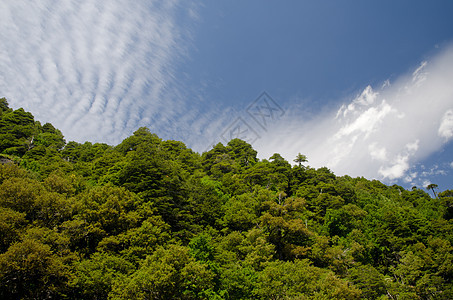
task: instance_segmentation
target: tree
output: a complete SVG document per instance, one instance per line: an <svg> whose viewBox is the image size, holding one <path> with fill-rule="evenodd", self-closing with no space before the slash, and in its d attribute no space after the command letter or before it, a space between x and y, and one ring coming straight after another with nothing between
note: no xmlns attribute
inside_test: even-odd
<svg viewBox="0 0 453 300"><path fill-rule="evenodd" d="M24 241L12 245L7 252L0 254L0 298L5 299L37 299L60 298L67 290L67 283L71 276L68 265L66 265L63 258L53 253L50 246L33 239L25 239Z"/></svg>
<svg viewBox="0 0 453 300"><path fill-rule="evenodd" d="M222 161L226 159L225 158L229 157L229 155L227 155L228 149L221 143L217 143L213 148L207 152L202 153L202 164L205 171L206 171L210 176L212 172L211 169L215 164L217 164ZM220 160L219 158L220 155Z"/></svg>
<svg viewBox="0 0 453 300"><path fill-rule="evenodd" d="M359 265L354 267L349 270L349 277L356 287L360 288L362 292L362 297L365 299L380 299L383 295L387 294L387 292L383 275L371 265Z"/></svg>
<svg viewBox="0 0 453 300"><path fill-rule="evenodd" d="M140 200L135 194L121 187L112 186L110 183L101 187L96 187L79 194L79 198L77 219L85 220L93 228L98 228L103 232L107 234L118 234L125 231L130 228L134 227L138 222L139 216L136 211L138 205Z"/></svg>
<svg viewBox="0 0 453 300"><path fill-rule="evenodd" d="M447 190L438 194L439 199L440 199L442 206L445 207L444 218L448 220L452 219L453 217L453 190Z"/></svg>
<svg viewBox="0 0 453 300"><path fill-rule="evenodd" d="M340 236L345 236L351 231L355 228L360 229L362 224L361 220L365 217L367 213L365 211L353 204L347 204L340 208L328 209L326 210L326 214L324 220L324 226L331 236L337 235Z"/></svg>
<svg viewBox="0 0 453 300"><path fill-rule="evenodd" d="M436 195L435 189L439 187L437 186L439 185L433 183L429 184L426 188L427 190L431 190L433 193L435 198L437 198L437 193Z"/></svg>
<svg viewBox="0 0 453 300"><path fill-rule="evenodd" d="M29 148L30 141L36 130L33 114L26 112L21 108L14 111L9 111L3 112L0 116L0 153L2 152L10 154L22 156Z"/></svg>
<svg viewBox="0 0 453 300"><path fill-rule="evenodd" d="M290 197L286 199L284 193L280 193L277 197L277 201L270 200L263 203L264 212L260 219L260 225L269 236L268 239L274 245L279 259L292 259L305 255L308 249L307 242L312 233L308 229L304 222L305 200L301 198Z"/></svg>
<svg viewBox="0 0 453 300"><path fill-rule="evenodd" d="M258 274L258 280L257 287L254 292L258 297L258 299L360 299L361 291L353 286L349 286L348 282L339 278L332 272L312 266L308 260L296 260L293 262L287 262L277 261L268 263L263 271Z"/></svg>
<svg viewBox="0 0 453 300"><path fill-rule="evenodd" d="M0 98L0 118L1 116L4 112L7 112L12 110L10 109L7 101L6 98Z"/></svg>
<svg viewBox="0 0 453 300"><path fill-rule="evenodd" d="M201 156L178 141L164 141L145 128L141 128L117 146L87 142L66 144L60 131L47 122L43 126L22 109L11 110L3 97L0 101L0 299L324 299L453 299L453 190L439 191L434 183L420 189L407 190L397 185L389 186L377 180L336 175L326 167L316 169L305 166L306 156L299 153L291 164L278 154L259 161L251 145L238 139L231 140L226 146L219 144Z"/></svg>
<svg viewBox="0 0 453 300"><path fill-rule="evenodd" d="M240 195L233 197L226 202L224 206L223 222L230 230L234 230L245 231L251 228L258 223L257 216L258 215L259 203L254 194L250 193L245 193Z"/></svg>
<svg viewBox="0 0 453 300"><path fill-rule="evenodd" d="M160 145L162 141L156 134L151 133L149 129L145 127L142 127L135 131L133 135L123 140L120 144L115 147L116 150L124 154L130 151L135 151L140 145L145 146L150 150L154 151L157 150L158 145Z"/></svg>
<svg viewBox="0 0 453 300"><path fill-rule="evenodd" d="M114 282L123 280L134 270L134 266L129 262L122 258L104 253L96 252L90 259L84 260L76 264L75 269L75 279L69 284L76 288L75 294L82 299L107 299L108 296L112 289Z"/></svg>
<svg viewBox="0 0 453 300"><path fill-rule="evenodd" d="M238 261L225 265L221 272L221 286L222 290L225 290L227 295L228 295L227 299L237 299L239 300L254 299L256 298L253 292L256 286L257 276L257 272L252 268L248 266L242 266Z"/></svg>
<svg viewBox="0 0 453 300"><path fill-rule="evenodd" d="M22 212L27 214L27 219L32 221L36 219L37 215L37 199L44 191L43 186L38 182L34 180L27 178L14 178L14 177L4 181L0 186L0 206L7 207L17 211Z"/></svg>
<svg viewBox="0 0 453 300"><path fill-rule="evenodd" d="M99 252L108 252L114 254L118 253L123 258L135 264L140 264L138 263L147 257L145 256L152 254L157 247L165 244L170 240L171 236L170 226L164 222L162 220L159 216L152 216L143 222L140 227L136 227L118 235L105 237L98 245L97 250Z"/></svg>
<svg viewBox="0 0 453 300"><path fill-rule="evenodd" d="M6 180L10 178L23 178L30 177L31 174L24 169L13 163L8 163L4 164L0 163L0 185Z"/></svg>
<svg viewBox="0 0 453 300"><path fill-rule="evenodd" d="M223 237L222 236L216 246L218 253L217 258L223 266L224 268L228 265L239 263L243 267L259 271L263 269L265 263L273 260L275 253L275 246L267 241L268 236L262 229L254 228L246 232L242 232L234 231Z"/></svg>
<svg viewBox="0 0 453 300"><path fill-rule="evenodd" d="M16 211L9 208L0 207L0 254L7 250L10 244L18 240L20 235L20 230L26 223L25 217L25 213L21 213Z"/></svg>
<svg viewBox="0 0 453 300"><path fill-rule="evenodd" d="M246 167L254 164L257 160L256 155L257 157L257 151L254 150L251 145L244 141L239 139L231 139L228 143L226 148L230 156L235 160L236 160L241 167Z"/></svg>
<svg viewBox="0 0 453 300"><path fill-rule="evenodd" d="M127 278L121 281L117 281L111 295L111 299L205 299L207 294L213 291L215 274L204 263L196 261L190 254L189 248L175 245L171 245L167 248L159 248L143 262L142 266L137 271Z"/></svg>
<svg viewBox="0 0 453 300"><path fill-rule="evenodd" d="M294 160L294 162L298 163L298 166L301 167L303 162L307 162L308 161L306 155L304 155L300 153L298 153L298 154Z"/></svg>

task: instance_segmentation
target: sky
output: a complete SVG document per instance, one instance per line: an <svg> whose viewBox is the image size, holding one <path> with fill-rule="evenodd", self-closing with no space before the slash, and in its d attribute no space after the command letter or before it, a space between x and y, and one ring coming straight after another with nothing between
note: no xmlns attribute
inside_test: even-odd
<svg viewBox="0 0 453 300"><path fill-rule="evenodd" d="M249 142L258 152L259 159L266 159L278 152L291 163L298 153L306 154L310 167L327 167L338 175L361 176L408 188L436 183L440 190L453 189L453 32L453 1L273 1L193 1L117 0L105 1L83 0L39 1L3 0L0 5L0 97L6 97L12 108L23 107L43 123L50 122L62 131L66 140L100 142L116 145L140 127L145 126L162 138L182 141L197 152L208 151L214 144L238 137Z"/></svg>

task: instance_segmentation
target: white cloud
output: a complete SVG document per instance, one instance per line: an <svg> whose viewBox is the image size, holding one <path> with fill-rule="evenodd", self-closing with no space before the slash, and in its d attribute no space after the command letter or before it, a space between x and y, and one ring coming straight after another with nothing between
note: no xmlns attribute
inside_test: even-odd
<svg viewBox="0 0 453 300"><path fill-rule="evenodd" d="M175 131L173 121L191 110L178 93L175 70L175 66L184 55L189 42L191 23L197 15L197 6L175 0L163 1L127 1L123 0L101 1L84 0L76 1L64 0L55 2L48 0L30 2L7 0L0 2L0 41L0 91L14 108L22 107L32 112L39 120L51 122L63 131L68 139L98 141L116 143L140 126L158 126L164 131Z"/></svg>
<svg viewBox="0 0 453 300"><path fill-rule="evenodd" d="M432 183L430 182L432 181L426 180L424 180L422 183L422 187L425 188Z"/></svg>
<svg viewBox="0 0 453 300"><path fill-rule="evenodd" d="M338 111L335 118L339 118L341 116L346 117L349 113L353 113L355 112L357 107L364 106L368 106L374 103L377 98L378 94L377 92L373 91L372 87L371 86L367 86L358 97L357 97L348 105L342 105L340 109ZM385 86L390 85L390 83L386 84L383 85Z"/></svg>
<svg viewBox="0 0 453 300"><path fill-rule="evenodd" d="M378 173L384 177L382 178L386 178L392 180L398 178L400 178L404 176L406 171L409 169L409 165L408 160L409 160L409 156L405 155L407 156L398 156L394 162L389 166L384 167L382 166L379 168Z"/></svg>
<svg viewBox="0 0 453 300"><path fill-rule="evenodd" d="M374 144L370 144L368 148L371 158L374 159L378 160L383 161L383 162L387 160L387 152L386 148L377 146L377 143L372 143Z"/></svg>
<svg viewBox="0 0 453 300"><path fill-rule="evenodd" d="M453 136L453 110L451 109L450 109L443 115L440 126L439 125L438 133L439 135L447 140L450 140Z"/></svg>
<svg viewBox="0 0 453 300"><path fill-rule="evenodd" d="M384 179L394 180L406 176L406 171L408 171L410 167L409 162L410 157L413 157L419 147L419 140L417 139L416 141L408 143L405 146L397 156L391 163L390 165L384 161L382 161L382 164L378 171L378 172L382 177Z"/></svg>
<svg viewBox="0 0 453 300"><path fill-rule="evenodd" d="M421 177L427 177L435 175L446 175L447 173L444 169L439 167L440 166L436 164L431 167L431 168L427 170L423 170L421 173Z"/></svg>
<svg viewBox="0 0 453 300"><path fill-rule="evenodd" d="M406 171L406 175L402 178L404 182L413 186L417 186L422 188L426 187L429 183L436 182L442 177L448 176L450 172L449 170L450 164L446 162L441 162L439 163L435 163L428 167L422 164L415 163L411 165L408 171ZM425 183L428 182L428 184Z"/></svg>
<svg viewBox="0 0 453 300"><path fill-rule="evenodd" d="M412 169L413 165L434 152L440 150L452 133L452 114L448 111L453 111L453 48L446 48L436 56L423 63L412 72L401 76L391 83L385 82L377 92L370 85L348 103L344 103L340 109L312 117L302 111L291 108L287 110L286 118L276 125L256 143L255 147L264 159L276 152L280 153L290 161L300 152L307 155L310 165L316 167L327 166L339 175L345 174L379 179L389 182L400 179L412 182L421 174Z"/></svg>
<svg viewBox="0 0 453 300"><path fill-rule="evenodd" d="M404 182L409 183L411 183L411 185L415 185L414 183L414 179L416 179L418 175L418 172L410 172L403 178Z"/></svg>
<svg viewBox="0 0 453 300"><path fill-rule="evenodd" d="M376 130L378 126L388 114L392 112L396 112L391 106L387 104L384 99L381 104L376 107L372 107L361 113L354 119L346 125L340 128L340 130L335 134L334 139L340 139L345 136L349 135L353 133L365 133L364 138L368 138L371 133Z"/></svg>
<svg viewBox="0 0 453 300"><path fill-rule="evenodd" d="M417 138L417 140L411 143L406 144L406 149L410 152L416 152L419 148L419 141Z"/></svg>
<svg viewBox="0 0 453 300"><path fill-rule="evenodd" d="M428 63L429 62L425 61L420 64L420 65L412 74L412 82L416 84L417 86L427 79L428 73L426 70L426 67Z"/></svg>

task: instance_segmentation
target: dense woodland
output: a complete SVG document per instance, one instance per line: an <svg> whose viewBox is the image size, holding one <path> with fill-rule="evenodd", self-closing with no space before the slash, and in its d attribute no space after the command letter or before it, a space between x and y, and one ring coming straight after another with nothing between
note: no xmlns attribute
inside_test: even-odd
<svg viewBox="0 0 453 300"><path fill-rule="evenodd" d="M453 207L453 190L447 190L431 196L425 187L406 189L398 185L388 186L378 181L334 175L328 168L311 169L302 153L289 162L278 154L262 160L257 159L257 152L247 143L236 138L226 145L218 144L209 151L200 155L178 141L163 140L146 128L141 128L117 145L66 142L61 132L49 123L43 125L22 109L13 110L3 97L0 105L0 299L349 299L453 299Z"/></svg>

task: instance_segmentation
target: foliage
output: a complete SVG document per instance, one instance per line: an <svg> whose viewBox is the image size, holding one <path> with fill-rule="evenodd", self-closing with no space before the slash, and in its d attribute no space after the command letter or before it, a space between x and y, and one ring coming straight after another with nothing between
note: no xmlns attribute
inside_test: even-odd
<svg viewBox="0 0 453 300"><path fill-rule="evenodd" d="M251 145L239 139L231 140L226 146L220 143L201 155L188 148L182 142L162 139L145 128L140 128L115 147L100 143L66 142L61 132L48 122L42 125L28 111L10 109L5 98L0 100L0 298L5 299L290 299L453 299L453 190L439 191L434 183L428 187L434 198L425 190L415 188L408 190L396 185L388 186L376 180L337 176L327 168L314 169L306 165L307 157L299 153L291 164L279 154L260 160Z"/></svg>

